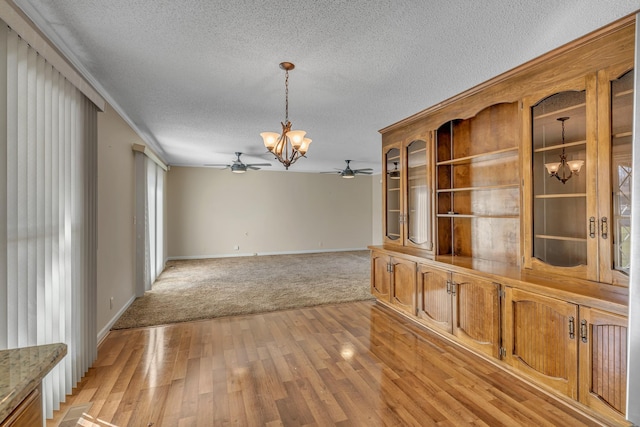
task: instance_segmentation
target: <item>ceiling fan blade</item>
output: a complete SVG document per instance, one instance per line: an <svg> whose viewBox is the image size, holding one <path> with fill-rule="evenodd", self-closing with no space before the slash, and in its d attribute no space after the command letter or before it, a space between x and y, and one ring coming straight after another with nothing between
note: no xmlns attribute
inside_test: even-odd
<svg viewBox="0 0 640 427"><path fill-rule="evenodd" d="M365 172L369 171L373 171L373 169L371 168L365 168L361 169L357 169L357 171Z"/></svg>
<svg viewBox="0 0 640 427"><path fill-rule="evenodd" d="M242 156L243 156L244 159L249 158L265 160L275 158L274 154L268 151L263 151L265 152L243 152Z"/></svg>
<svg viewBox="0 0 640 427"><path fill-rule="evenodd" d="M270 163L254 163L252 164L247 164L248 167L255 166L259 166L263 167L272 166L272 164Z"/></svg>
<svg viewBox="0 0 640 427"><path fill-rule="evenodd" d="M225 164L205 164L202 166L209 167L222 167L227 168L231 167L231 165Z"/></svg>
<svg viewBox="0 0 640 427"><path fill-rule="evenodd" d="M343 171L341 170L337 170L339 171L327 171L319 172L322 174L339 174Z"/></svg>
<svg viewBox="0 0 640 427"><path fill-rule="evenodd" d="M256 165L246 165L247 169L256 170L260 170L261 168L259 167L254 166Z"/></svg>
<svg viewBox="0 0 640 427"><path fill-rule="evenodd" d="M362 174L371 175L372 173L372 171L360 170L353 170L354 174Z"/></svg>

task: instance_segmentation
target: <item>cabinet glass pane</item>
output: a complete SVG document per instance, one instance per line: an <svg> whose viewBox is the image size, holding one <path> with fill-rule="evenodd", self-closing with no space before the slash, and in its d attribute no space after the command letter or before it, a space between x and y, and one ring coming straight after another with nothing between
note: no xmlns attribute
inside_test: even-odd
<svg viewBox="0 0 640 427"><path fill-rule="evenodd" d="M386 237L392 240L396 240L401 237L400 230L401 201L400 196L401 172L400 149L394 148L387 152L386 157L386 221Z"/></svg>
<svg viewBox="0 0 640 427"><path fill-rule="evenodd" d="M408 239L415 244L422 245L429 243L430 239L430 196L428 188L426 160L427 162L427 146L426 141L418 140L410 143L406 148L408 165L407 175L408 231Z"/></svg>
<svg viewBox="0 0 640 427"><path fill-rule="evenodd" d="M612 178L613 233L614 269L621 271L628 274L630 266L631 201L632 165L632 133L633 111L633 94L634 88L633 71L629 71L624 75L611 83L612 98L611 103L612 111L611 118L612 122L611 167Z"/></svg>
<svg viewBox="0 0 640 427"><path fill-rule="evenodd" d="M532 108L533 172L533 253L535 257L550 265L567 267L587 264L586 176L586 91L572 91L559 93L544 99ZM572 162L582 162L579 172L572 170ZM558 170L554 175L549 173L549 168Z"/></svg>

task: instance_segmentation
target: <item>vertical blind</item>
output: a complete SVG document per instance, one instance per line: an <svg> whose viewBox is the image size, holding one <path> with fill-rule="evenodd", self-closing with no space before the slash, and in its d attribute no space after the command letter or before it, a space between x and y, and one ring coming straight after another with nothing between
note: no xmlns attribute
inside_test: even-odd
<svg viewBox="0 0 640 427"><path fill-rule="evenodd" d="M164 244L164 211L165 169L145 154L144 150L140 151L140 147L134 147L135 154L136 182L136 235L136 296L139 297L152 288L153 283L164 268L165 257ZM138 221L141 217L144 221Z"/></svg>
<svg viewBox="0 0 640 427"><path fill-rule="evenodd" d="M147 157L145 160L147 176L146 189L146 199L145 232L146 237L145 252L145 290L150 290L157 277L162 271L164 267L163 216L163 205L164 179L165 171L151 159Z"/></svg>
<svg viewBox="0 0 640 427"><path fill-rule="evenodd" d="M0 20L0 349L64 342L68 347L67 355L43 381L43 394L46 414L49 418L96 358L96 250L97 108L86 97L4 23Z"/></svg>

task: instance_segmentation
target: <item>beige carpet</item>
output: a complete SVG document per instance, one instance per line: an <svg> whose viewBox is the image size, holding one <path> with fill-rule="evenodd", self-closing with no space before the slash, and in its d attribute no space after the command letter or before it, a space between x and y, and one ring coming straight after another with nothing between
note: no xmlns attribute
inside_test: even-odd
<svg viewBox="0 0 640 427"><path fill-rule="evenodd" d="M369 251L352 251L295 255L282 255L174 261L170 261L153 286L143 297L136 299L111 329L122 329L166 324L225 316L263 312L317 305L372 299L369 286L370 274Z"/></svg>

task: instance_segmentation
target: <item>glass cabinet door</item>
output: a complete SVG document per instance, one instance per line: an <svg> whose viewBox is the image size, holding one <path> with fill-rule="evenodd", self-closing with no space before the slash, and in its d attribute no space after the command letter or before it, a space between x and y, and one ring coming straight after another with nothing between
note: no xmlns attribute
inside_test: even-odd
<svg viewBox="0 0 640 427"><path fill-rule="evenodd" d="M586 225L587 207L586 177L584 173L586 160L586 91L570 91L556 94L545 99L532 107L533 172L533 256L550 266L573 267L587 264L587 229Z"/></svg>
<svg viewBox="0 0 640 427"><path fill-rule="evenodd" d="M612 240L614 248L613 268L628 275L630 266L631 207L632 156L633 93L634 89L633 70L611 83L612 98L611 102L612 106L611 155L612 198L613 215L612 222Z"/></svg>
<svg viewBox="0 0 640 427"><path fill-rule="evenodd" d="M598 187L608 191L602 192L599 223L600 245L600 281L621 285L628 285L630 262L631 211L632 157L632 134L634 87L633 69L622 74L615 69L608 73L602 72L599 76L599 83L604 89L598 96L602 98L599 114L610 119L603 126L603 130L599 133L601 141L599 152L599 168L602 168L609 173L600 173L601 179ZM610 142L607 150L606 141Z"/></svg>
<svg viewBox="0 0 640 427"><path fill-rule="evenodd" d="M525 179L526 209L531 216L530 225L526 231L525 267L553 274L563 274L597 281L598 273L597 196L596 192L597 172L597 79L595 73L565 84L566 89L546 96L533 96L525 99L525 130L524 145L529 145L530 175Z"/></svg>
<svg viewBox="0 0 640 427"><path fill-rule="evenodd" d="M407 162L407 240L406 244L428 249L432 249L431 228L431 193L429 187L427 160L427 142L423 140L414 140L405 147Z"/></svg>
<svg viewBox="0 0 640 427"><path fill-rule="evenodd" d="M401 152L399 148L394 147L385 152L385 189L384 187L385 197L385 240L395 242L402 244L401 234L402 218L401 180L402 174L402 165L400 157Z"/></svg>

